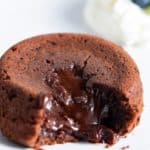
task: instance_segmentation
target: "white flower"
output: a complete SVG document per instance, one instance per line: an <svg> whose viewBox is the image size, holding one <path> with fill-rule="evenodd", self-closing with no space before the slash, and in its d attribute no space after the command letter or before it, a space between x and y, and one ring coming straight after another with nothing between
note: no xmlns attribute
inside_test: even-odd
<svg viewBox="0 0 150 150"><path fill-rule="evenodd" d="M137 44L146 40L150 38L150 16L149 16L137 5L130 0L89 0L87 6L85 10L85 18L87 22L93 29L93 30L101 36L114 42L118 43L122 45L130 45Z"/></svg>

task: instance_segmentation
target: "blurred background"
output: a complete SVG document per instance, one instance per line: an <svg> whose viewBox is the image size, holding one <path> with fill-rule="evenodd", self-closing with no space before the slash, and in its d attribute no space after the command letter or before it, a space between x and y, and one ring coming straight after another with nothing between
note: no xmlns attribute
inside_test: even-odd
<svg viewBox="0 0 150 150"><path fill-rule="evenodd" d="M84 33L93 34L97 36L101 36L109 40L113 41L117 44L125 48L128 53L133 57L137 64L139 68L141 75L143 83L144 91L144 104L145 102L144 110L141 122L139 126L135 129L136 131L131 134L128 139L121 140L117 145L109 149L115 150L119 150L120 145L130 145L132 150L141 150L143 149L148 150L148 146L150 146L149 138L150 128L150 121L149 117L150 111L149 89L150 81L150 18L149 8L150 2L149 0L81 0L0 0L0 56L10 47L16 43L22 40L33 36L47 33L66 32ZM76 144L67 144L61 147L62 150L72 148L73 145L76 150L84 149L95 149L93 150L103 149L102 145ZM15 145L9 142L4 138L0 134L0 149L6 150L13 149L20 149ZM61 148L57 145L58 146L52 146L51 149L57 150Z"/></svg>
<svg viewBox="0 0 150 150"><path fill-rule="evenodd" d="M47 33L64 32L77 32L92 33L92 32L83 19L83 10L85 6L86 2L86 0L21 0L23 1L17 0L12 0L14 1L6 0L0 0L0 37L1 53L13 44L25 38L36 35L41 34Z"/></svg>

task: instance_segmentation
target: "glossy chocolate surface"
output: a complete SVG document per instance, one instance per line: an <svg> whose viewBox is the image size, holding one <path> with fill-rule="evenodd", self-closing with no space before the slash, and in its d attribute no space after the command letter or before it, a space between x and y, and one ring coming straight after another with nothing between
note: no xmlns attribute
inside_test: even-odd
<svg viewBox="0 0 150 150"><path fill-rule="evenodd" d="M92 90L94 89L87 89L86 84L86 80L77 74L81 74L81 72L77 72L73 69L68 69L66 70L50 71L46 78L46 82L50 88L50 92L44 97L44 104L46 112L45 122L42 128L42 133L41 131L42 136L53 137L58 133L56 132L64 131L64 132L73 136L80 140L93 142L95 143L100 142L104 142L110 144L115 143L116 138L116 134L110 129L106 127L102 124L103 119L107 118L109 110L109 105L102 106L98 93L98 89Z"/></svg>

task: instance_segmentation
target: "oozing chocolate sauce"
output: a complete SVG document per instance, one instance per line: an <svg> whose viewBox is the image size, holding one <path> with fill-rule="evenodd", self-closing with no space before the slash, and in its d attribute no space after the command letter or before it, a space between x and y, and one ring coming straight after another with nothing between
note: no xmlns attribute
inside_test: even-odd
<svg viewBox="0 0 150 150"><path fill-rule="evenodd" d="M86 81L78 75L72 70L66 69L68 70L61 70L49 72L46 78L46 82L50 89L48 94L44 96L45 115L45 119L44 124L42 127L41 135L52 138L56 137L58 132L62 131L75 137L80 140L94 142L104 142L109 144L113 144L116 140L116 136L114 132L110 129L106 127L102 124L102 120L108 116L109 108L106 104L102 108L100 99L98 97L98 92L92 90L86 89Z"/></svg>

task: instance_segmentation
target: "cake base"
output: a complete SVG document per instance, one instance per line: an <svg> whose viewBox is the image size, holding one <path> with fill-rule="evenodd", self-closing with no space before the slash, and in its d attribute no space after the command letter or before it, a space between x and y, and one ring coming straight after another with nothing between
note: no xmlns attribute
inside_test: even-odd
<svg viewBox="0 0 150 150"><path fill-rule="evenodd" d="M0 127L2 134L17 143L30 147L36 147L40 145L60 143L80 141L83 141L95 143L106 143L111 145L117 142L119 137L128 133L138 124L143 107L142 88L139 72L136 65L130 57L130 56L119 47L112 43L99 38L87 35L73 34L52 34L31 38L19 43L8 50L0 60Z"/></svg>

